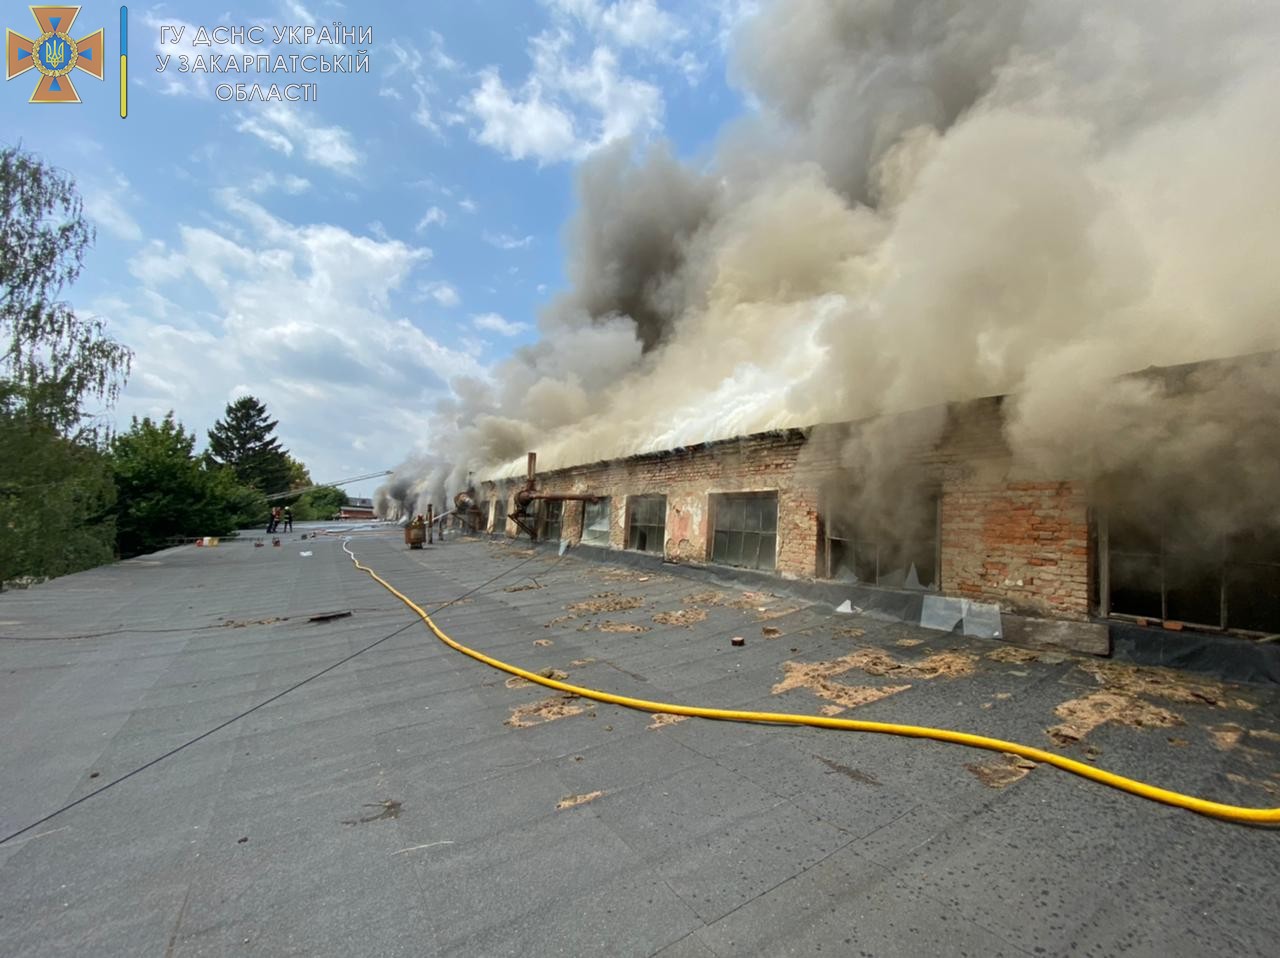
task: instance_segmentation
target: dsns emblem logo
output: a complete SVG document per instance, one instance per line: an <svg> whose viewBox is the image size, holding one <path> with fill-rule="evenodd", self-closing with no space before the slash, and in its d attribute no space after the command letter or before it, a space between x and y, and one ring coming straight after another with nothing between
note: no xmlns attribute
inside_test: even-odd
<svg viewBox="0 0 1280 958"><path fill-rule="evenodd" d="M34 103L79 103L80 99L73 82L72 72L79 69L100 80L104 78L104 33L102 29L78 40L73 39L70 32L81 8L77 6L31 6L31 11L41 32L34 41L11 30L6 30L6 79L11 80L33 69L41 75L30 101Z"/></svg>

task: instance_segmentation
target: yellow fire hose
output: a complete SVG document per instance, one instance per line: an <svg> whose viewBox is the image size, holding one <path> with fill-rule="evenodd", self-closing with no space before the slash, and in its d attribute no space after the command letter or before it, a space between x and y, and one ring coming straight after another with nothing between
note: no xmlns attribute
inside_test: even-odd
<svg viewBox="0 0 1280 958"><path fill-rule="evenodd" d="M719 709L660 702L623 696L558 681L498 660L461 644L443 632L423 609L367 566L363 565L344 543L343 547L357 568L365 572L418 615L435 636L447 646L484 664L539 685L584 698L648 712L729 721L801 726L894 735L932 740L1016 755L1038 763L1049 764L1073 774L1147 799L1232 822L1254 824L1280 824L1280 808L1250 808L1219 803L1146 784L1042 749L984 736L938 728L797 714Z"/></svg>

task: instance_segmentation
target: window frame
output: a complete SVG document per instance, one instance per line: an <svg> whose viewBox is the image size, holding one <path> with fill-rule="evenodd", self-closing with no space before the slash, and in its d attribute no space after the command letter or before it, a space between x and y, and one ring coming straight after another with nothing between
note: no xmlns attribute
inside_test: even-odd
<svg viewBox="0 0 1280 958"><path fill-rule="evenodd" d="M666 494L652 493L629 495L626 501L626 535L624 541L626 550L659 555L665 555L666 525L668 502ZM656 505L656 517L662 521L659 525L649 522L635 523L637 506L646 507ZM645 547L636 546L636 533L638 529L646 530ZM649 543L652 538L655 547L649 547ZM656 530L657 536L652 535Z"/></svg>
<svg viewBox="0 0 1280 958"><path fill-rule="evenodd" d="M539 541L561 541L563 535L564 501L560 500L543 499L538 501L537 520L536 527Z"/></svg>
<svg viewBox="0 0 1280 958"><path fill-rule="evenodd" d="M780 508L780 498L777 490L712 493L712 518L710 532L710 561L716 564L765 572L777 571L778 523ZM756 511L755 515L750 514L762 503L772 503L772 520L766 520L767 513ZM761 564L765 539L770 540L768 564ZM747 560L749 544L751 560ZM739 561L733 561L735 553Z"/></svg>
<svg viewBox="0 0 1280 958"><path fill-rule="evenodd" d="M1275 560L1250 559L1234 554L1229 536L1217 535L1201 551L1209 556L1203 563L1203 573L1213 576L1217 589L1217 610L1216 623L1170 616L1171 562L1175 563L1187 552L1170 548L1169 521L1162 522L1158 528L1145 527L1141 530L1151 537L1156 551L1114 547L1112 533L1114 516L1100 509L1097 520L1097 553L1099 572L1099 612L1104 617L1132 621L1146 620L1162 622L1177 622L1197 629L1253 636L1275 635L1273 630L1232 624L1230 597L1233 577L1244 570L1271 569L1280 573L1280 556ZM1151 562L1156 567L1158 582L1152 581L1149 591L1159 592L1159 615L1135 611L1116 611L1115 606L1115 562L1116 558Z"/></svg>
<svg viewBox="0 0 1280 958"><path fill-rule="evenodd" d="M873 550L875 569L874 580L868 581L858 578L855 571L855 583L861 586L900 589L911 592L940 593L942 576L941 543L942 496L939 488L929 486L924 489L922 498L928 500L933 510L932 539L933 580L930 585L921 585L918 589L905 585L890 585L882 582L881 557L886 545L885 538L859 535L857 530L851 530L849 535L833 534L832 523L824 519L822 546L822 577L840 582L835 573L835 550L832 543L842 543L850 556L856 557L860 546L869 546ZM905 540L896 545L906 545Z"/></svg>
<svg viewBox="0 0 1280 958"><path fill-rule="evenodd" d="M611 541L612 523L612 497L602 497L595 502L587 501L583 502L582 525L580 541L584 544L603 547L608 547ZM591 535L592 524L591 513L593 509L598 510L603 506L604 533L602 538L597 535Z"/></svg>

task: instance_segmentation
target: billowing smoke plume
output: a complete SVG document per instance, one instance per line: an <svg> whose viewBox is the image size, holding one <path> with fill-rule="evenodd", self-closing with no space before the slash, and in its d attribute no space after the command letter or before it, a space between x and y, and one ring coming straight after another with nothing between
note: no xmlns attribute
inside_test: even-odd
<svg viewBox="0 0 1280 958"><path fill-rule="evenodd" d="M716 158L705 168L684 167L661 146L637 156L627 144L594 155L580 170L580 209L567 231L572 289L540 314L541 341L496 368L489 382L454 382L454 397L431 418L433 445L455 465L440 477L409 485L460 487L468 475L517 475L529 448L550 468L792 425L852 420L982 396L1013 394L1009 442L1026 467L1088 478L1141 465L1146 448L1173 464L1222 446L1205 439L1222 390L1207 386L1170 405L1156 386L1109 386L1117 375L1143 368L1280 348L1280 179L1273 168L1280 153L1280 5L1243 0L1134 0L1089 4L1038 0L773 0L737 35L733 77L759 109L724 132ZM1273 424L1275 390L1255 375L1232 388L1267 391L1262 413ZM1252 463L1280 460L1274 445L1257 451ZM889 461L862 444L862 462Z"/></svg>

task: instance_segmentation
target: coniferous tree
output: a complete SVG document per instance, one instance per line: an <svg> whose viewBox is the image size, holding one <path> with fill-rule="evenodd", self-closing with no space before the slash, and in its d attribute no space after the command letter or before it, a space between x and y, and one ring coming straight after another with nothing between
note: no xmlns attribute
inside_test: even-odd
<svg viewBox="0 0 1280 958"><path fill-rule="evenodd" d="M208 455L214 464L230 466L239 481L269 495L289 489L293 470L291 458L272 434L278 422L269 419L265 405L253 396L246 396L228 404L224 416L209 431Z"/></svg>

